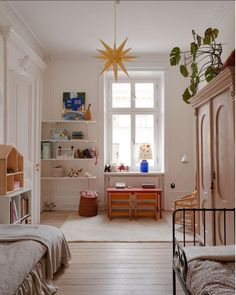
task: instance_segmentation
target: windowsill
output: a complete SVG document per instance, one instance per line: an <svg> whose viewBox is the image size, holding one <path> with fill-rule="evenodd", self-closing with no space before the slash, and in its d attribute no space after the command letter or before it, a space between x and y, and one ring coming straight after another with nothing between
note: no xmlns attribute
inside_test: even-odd
<svg viewBox="0 0 236 295"><path fill-rule="evenodd" d="M104 176L141 176L148 177L153 176L164 175L164 172L158 171L152 171L145 173L144 173L137 171L132 171L130 172L104 172Z"/></svg>

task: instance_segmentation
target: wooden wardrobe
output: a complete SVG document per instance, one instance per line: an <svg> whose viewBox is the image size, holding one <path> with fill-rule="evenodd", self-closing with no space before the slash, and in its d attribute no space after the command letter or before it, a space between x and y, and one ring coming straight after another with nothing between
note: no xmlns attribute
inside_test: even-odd
<svg viewBox="0 0 236 295"><path fill-rule="evenodd" d="M201 90L191 99L191 104L195 110L196 128L196 148L197 188L199 199L199 208L235 208L235 102L234 67L229 67L224 70ZM210 244L223 244L223 212L218 212L215 217L215 221L213 224L213 217L207 214L206 217L208 236L212 237L206 241ZM231 225L233 222L233 213L227 220L227 232L231 230ZM200 215L200 234L203 235L203 219ZM227 240L232 242L229 234L227 234Z"/></svg>

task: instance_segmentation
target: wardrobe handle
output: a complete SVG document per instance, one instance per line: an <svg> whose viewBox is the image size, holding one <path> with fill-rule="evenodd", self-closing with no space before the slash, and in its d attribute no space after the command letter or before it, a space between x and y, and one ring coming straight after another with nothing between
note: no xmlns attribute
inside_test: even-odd
<svg viewBox="0 0 236 295"><path fill-rule="evenodd" d="M211 174L211 184L210 189L213 190L214 190L214 184L215 176L215 172L214 170Z"/></svg>
<svg viewBox="0 0 236 295"><path fill-rule="evenodd" d="M39 171L40 166L38 162L35 166L37 172L38 171Z"/></svg>

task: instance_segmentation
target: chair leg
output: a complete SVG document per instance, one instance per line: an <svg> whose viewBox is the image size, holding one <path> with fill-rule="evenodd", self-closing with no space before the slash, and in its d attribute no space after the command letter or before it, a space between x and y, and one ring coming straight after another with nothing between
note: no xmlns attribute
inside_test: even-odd
<svg viewBox="0 0 236 295"><path fill-rule="evenodd" d="M155 205L154 210L154 219L157 220L157 207Z"/></svg>
<svg viewBox="0 0 236 295"><path fill-rule="evenodd" d="M113 219L112 218L112 210L110 205L109 212L109 220Z"/></svg>

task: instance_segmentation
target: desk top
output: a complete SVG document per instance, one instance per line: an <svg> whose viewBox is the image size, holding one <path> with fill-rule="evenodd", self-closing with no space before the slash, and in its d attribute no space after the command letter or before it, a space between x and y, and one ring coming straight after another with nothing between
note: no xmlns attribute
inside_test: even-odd
<svg viewBox="0 0 236 295"><path fill-rule="evenodd" d="M110 192L160 192L164 191L160 188L149 188L135 187L127 188L129 187L118 189L114 187L110 187L108 188L107 189L108 194Z"/></svg>

